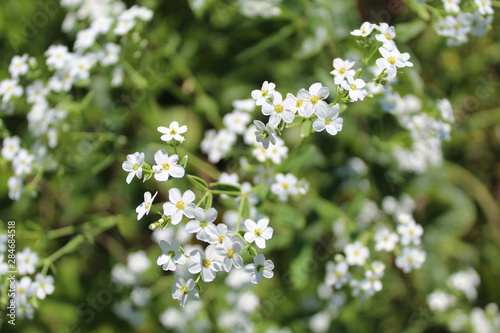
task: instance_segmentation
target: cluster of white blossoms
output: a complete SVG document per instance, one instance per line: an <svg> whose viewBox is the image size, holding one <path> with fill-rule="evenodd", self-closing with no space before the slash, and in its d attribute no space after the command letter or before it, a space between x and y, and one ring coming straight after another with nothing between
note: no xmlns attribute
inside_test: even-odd
<svg viewBox="0 0 500 333"><path fill-rule="evenodd" d="M437 34L447 38L447 46L457 46L468 42L468 35L479 37L485 36L487 32L491 27L494 12L491 0L471 0L462 2L466 10L462 11L460 0L443 0L444 9L448 15L438 20L435 27Z"/></svg>
<svg viewBox="0 0 500 333"><path fill-rule="evenodd" d="M36 267L39 262L39 258L36 252L34 252L28 247L24 248L23 251L15 253L10 246L9 235L0 233L0 291L3 296L7 294L11 280L6 280L13 274L9 272L17 271L15 283L16 285L16 317L20 319L24 318L33 319L35 310L46 297L54 292L54 278L44 273L37 272Z"/></svg>
<svg viewBox="0 0 500 333"><path fill-rule="evenodd" d="M429 307L435 314L438 321L446 324L451 332L498 332L500 329L500 315L497 304L493 303L487 304L484 310L478 307L471 308L471 304L477 299L477 289L480 283L480 279L478 273L472 268L469 269L455 273L446 280L445 291L438 289L427 295L427 303Z"/></svg>
<svg viewBox="0 0 500 333"><path fill-rule="evenodd" d="M149 305L151 297L151 293L150 289L142 286L143 278L152 264L144 251L133 252L128 255L126 265L118 263L114 266L111 272L111 281L122 291L125 289L130 294L127 298L122 298L113 304L113 311L117 316L127 322L133 327L137 329L143 326L145 322L147 305Z"/></svg>
<svg viewBox="0 0 500 333"><path fill-rule="evenodd" d="M195 204L196 196L192 190L181 191L177 188L170 188L168 192L168 201L162 204L162 212L153 207L153 202L159 192L153 195L149 192L144 193L144 200L136 209L138 221L152 210L162 217L150 225L150 229L159 231L167 239L157 238L162 253L157 260L157 264L165 271L175 271L176 283L172 287L172 297L179 300L181 306L186 306L188 299L199 300L201 288L198 281L209 282L214 280L218 272L230 272L232 268L244 270L252 283L257 284L264 278L272 278L274 264L262 254L258 254L253 245L260 249L266 248L266 242L273 237L273 228L269 226L269 219L256 214L255 204L257 199L250 183L239 184L237 175L222 174L218 183L209 185L200 178L190 175L185 177L198 188L204 191L203 197ZM128 172L127 184L136 177L145 181L151 178L161 182L168 181L170 177L182 179L185 175L185 167L188 159L186 155L178 165L179 158L177 154L168 155L167 150L161 149L156 152L154 157L156 165L151 166L145 162L145 154L138 152L128 155L121 168ZM212 206L213 194L219 194L227 199L236 201L239 211L235 223L228 225L224 223L217 223L218 211ZM177 151L177 147L186 139L181 135L187 131L187 126L172 122L169 127L158 126L158 131L163 134L160 138ZM174 238L164 232L173 228L168 225L177 226L184 234ZM198 245L191 245L192 234L199 241L208 244L204 249ZM243 249L253 258L251 263L244 265ZM249 218L243 219L245 207ZM240 227L242 221L246 229ZM237 196L236 200L228 196ZM198 275L195 279L191 275Z"/></svg>
<svg viewBox="0 0 500 333"><path fill-rule="evenodd" d="M238 4L240 8L241 13L245 16L252 18L258 17L267 18L278 16L281 14L281 9L279 6L282 0L238 0Z"/></svg>
<svg viewBox="0 0 500 333"><path fill-rule="evenodd" d="M132 39L138 49L146 47L147 41L140 39L138 33L132 33L133 26L142 21L149 21L152 17L152 11L143 7L135 6L128 9L122 1L109 0L96 2L92 0L62 0L61 5L67 8L68 12L62 26L64 32L77 33L72 52L66 45L51 45L45 52L45 64L49 73L49 77L44 77L46 71L41 68L35 58L26 54L13 57L9 66L10 77L0 81L0 113L4 113L8 116L19 113L26 114L29 132L32 138L21 138L16 135L7 134L2 141L2 157L12 163L13 176L8 180L9 198L17 201L23 192L25 179L36 173L38 180L45 170L50 170L56 167L56 163L47 152L58 145L58 133L62 130L68 131L69 127L64 122L68 113L65 105L72 99L70 95L73 87L90 87L91 73L99 67L113 75L110 83L113 87L121 85L123 78L123 69L120 63L121 43L130 43L126 40ZM29 111L24 110L28 105ZM64 94L69 95L65 99Z"/></svg>

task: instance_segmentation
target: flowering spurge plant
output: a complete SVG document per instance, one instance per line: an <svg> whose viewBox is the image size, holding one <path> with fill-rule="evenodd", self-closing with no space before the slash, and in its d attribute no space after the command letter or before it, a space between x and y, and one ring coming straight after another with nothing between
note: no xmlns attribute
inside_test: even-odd
<svg viewBox="0 0 500 333"><path fill-rule="evenodd" d="M9 234L4 234L0 233L0 300L4 312L11 299L10 290L15 288L10 288L11 283L15 283L16 317L20 319L26 318L32 321L36 309L38 309L42 302L47 296L54 293L54 280L53 276L47 274L47 269L45 268L39 271L37 269L40 259L37 253L32 251L30 247L26 247L20 251L14 252L11 244ZM13 270L17 268L17 274L15 274L15 282L10 279ZM0 311L1 316L7 316L8 309L5 313ZM16 265L11 264L15 261Z"/></svg>
<svg viewBox="0 0 500 333"><path fill-rule="evenodd" d="M249 183L238 184L238 179L224 173L218 182L210 185L200 178L185 173L188 155L184 156L179 164L178 148L185 140L183 134L188 130L186 125L181 126L175 121L168 127L158 126L158 132L165 134L161 137L173 151L170 155L163 148L156 152L154 157L156 164L151 166L146 162L144 153L136 153L128 155L122 166L124 171L128 172L127 183L131 182L136 177L145 181L153 178L160 182L166 182L171 178L186 178L199 190L204 191L202 196L198 201L193 190L182 191L174 187L169 189L167 202L163 203L161 211L154 207L154 200L159 192L153 195L149 192L144 193L144 200L136 209L138 220L149 214L151 210L161 216L158 221L150 224L149 229L162 231L179 227L184 233L194 235L198 241L208 244L205 248L195 247L189 244L190 237L185 237L183 243L176 239L170 241L162 240L158 241L162 252L156 263L166 271L173 271L176 275L176 283L172 287L172 297L179 300L181 306L185 306L188 299L199 300L202 290L200 280L207 283L213 281L219 272L230 272L232 268L244 270L250 277L251 283L258 284L263 278L272 278L274 265L272 261L257 253L257 248L266 249L266 242L272 239L273 231L268 218L259 218L255 206L258 199L255 194L256 188ZM238 208L236 221L232 224L216 223L218 212L213 205L214 194L224 196L228 200L230 196ZM245 252L252 258L246 265L242 256ZM186 275L186 273L193 274L195 278ZM296 186L291 181L289 186Z"/></svg>
<svg viewBox="0 0 500 333"><path fill-rule="evenodd" d="M414 9L421 18L428 21L432 18L435 28L437 34L447 38L446 42L448 46L458 46L468 42L470 35L474 37L482 37L486 35L492 24L494 12L493 8L495 1L489 0L468 0L464 1L456 0L443 0L440 2L435 2L429 5L427 0L409 1L410 7Z"/></svg>
<svg viewBox="0 0 500 333"><path fill-rule="evenodd" d="M128 64L122 51L122 44L134 48L134 56L138 57L147 44L147 40L142 40L136 27L152 19L152 11L144 7L136 6L127 9L124 3L118 0L100 1L61 1L61 5L69 9L61 29L70 34L77 34L71 51L68 46L60 44L50 45L44 54L46 63L40 65L37 59L26 54L13 56L8 68L10 76L0 81L0 113L6 121L0 123L0 135L3 139L1 154L4 159L11 163L12 175L7 182L10 200L18 200L26 188L27 192L36 194L36 188L45 171L57 169L57 161L53 157L54 150L58 145L58 136L61 131L67 132L71 129L66 122L69 113L83 110L93 97L90 91L81 102L76 100L74 90L91 86L95 75L104 73L111 78L108 84L115 88L123 84L124 68ZM28 135L11 132L9 117L20 115L26 116Z"/></svg>

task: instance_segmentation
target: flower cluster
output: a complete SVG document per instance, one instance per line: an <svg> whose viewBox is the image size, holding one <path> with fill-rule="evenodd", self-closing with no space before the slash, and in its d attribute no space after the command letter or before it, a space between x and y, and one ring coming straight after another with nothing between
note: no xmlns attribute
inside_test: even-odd
<svg viewBox="0 0 500 333"><path fill-rule="evenodd" d="M281 15L281 10L279 6L282 0L238 0L238 5L240 6L240 10L243 15L250 18L260 17L265 18L269 18Z"/></svg>

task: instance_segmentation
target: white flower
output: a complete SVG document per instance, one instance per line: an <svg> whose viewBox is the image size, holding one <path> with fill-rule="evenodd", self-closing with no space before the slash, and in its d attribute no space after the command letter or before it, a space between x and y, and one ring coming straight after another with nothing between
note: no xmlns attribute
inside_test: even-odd
<svg viewBox="0 0 500 333"><path fill-rule="evenodd" d="M252 98L255 100L255 104L258 106L262 106L266 103L268 98L272 96L274 94L276 85L274 83L270 83L267 81L265 81L262 86L263 87L259 90L253 90L251 93Z"/></svg>
<svg viewBox="0 0 500 333"><path fill-rule="evenodd" d="M389 50L395 49L396 45L393 40L394 39L396 34L395 32L395 28L392 26L390 26L386 23L381 23L378 28L380 32L380 34L376 34L375 37L378 41L382 42L384 47Z"/></svg>
<svg viewBox="0 0 500 333"><path fill-rule="evenodd" d="M64 69L71 57L71 56L68 52L67 46L61 45L51 45L45 53L46 57L47 55L46 63L49 68L60 69Z"/></svg>
<svg viewBox="0 0 500 333"><path fill-rule="evenodd" d="M453 109L450 102L446 99L442 99L437 101L436 105L441 114L441 118L445 121L452 123L454 123L455 120L453 112Z"/></svg>
<svg viewBox="0 0 500 333"><path fill-rule="evenodd" d="M349 92L349 96L353 102L354 101L362 100L367 96L367 92L364 88L366 84L362 79L354 79L351 77L347 77L347 82L342 80L341 85L343 89Z"/></svg>
<svg viewBox="0 0 500 333"><path fill-rule="evenodd" d="M255 108L255 101L252 99L247 99L245 100L234 100L232 103L232 104L235 109L235 110L249 112L254 112Z"/></svg>
<svg viewBox="0 0 500 333"><path fill-rule="evenodd" d="M46 295L49 295L53 293L55 288L54 287L53 282L54 284L54 279L51 275L45 276L41 275L43 274L38 273L36 276L35 287L35 293L38 299L45 299Z"/></svg>
<svg viewBox="0 0 500 333"><path fill-rule="evenodd" d="M351 69L354 66L355 62L350 60L342 60L341 58L337 58L333 60L333 64L334 70L329 73L333 75L334 75L334 80L335 84L339 85L347 76L349 76L353 77L355 74L355 70Z"/></svg>
<svg viewBox="0 0 500 333"><path fill-rule="evenodd" d="M30 247L25 247L22 252L18 252L16 255L17 265L17 270L20 275L21 275L30 274L28 275L34 274L36 265L39 261L39 257L38 257L37 253L31 251Z"/></svg>
<svg viewBox="0 0 500 333"><path fill-rule="evenodd" d="M140 220L145 214L148 215L150 211L153 202L158 192L155 193L153 197L149 191L144 193L144 201L136 208L136 212L138 215L136 220Z"/></svg>
<svg viewBox="0 0 500 333"><path fill-rule="evenodd" d="M126 179L126 180L129 185L135 175L139 179L143 178L142 177L142 167L144 163L144 153L135 152L137 153L127 155L127 161L124 161L122 165L123 170L129 173Z"/></svg>
<svg viewBox="0 0 500 333"><path fill-rule="evenodd" d="M136 251L138 252L131 253L128 255L127 260L127 266L128 270L137 275L141 274L145 271L150 267L151 263L149 259L144 251Z"/></svg>
<svg viewBox="0 0 500 333"><path fill-rule="evenodd" d="M268 149L270 143L274 145L276 144L276 139L274 136L275 131L274 126L269 123L265 125L264 124L264 123L258 120L255 120L254 123L256 127L255 133L255 137L257 142L262 143L264 149Z"/></svg>
<svg viewBox="0 0 500 333"><path fill-rule="evenodd" d="M297 178L292 174L286 174L278 173L275 178L275 182L271 186L271 192L279 197L280 201L286 201L289 195L293 195L298 194L297 182Z"/></svg>
<svg viewBox="0 0 500 333"><path fill-rule="evenodd" d="M262 249L266 247L265 241L271 239L273 235L273 228L268 226L269 224L269 219L263 218L256 223L250 219L245 220L245 226L248 231L244 235L245 240L250 243L255 242L258 247Z"/></svg>
<svg viewBox="0 0 500 333"><path fill-rule="evenodd" d="M441 312L446 310L452 306L454 306L456 302L456 298L452 295L446 293L440 290L436 290L430 294L426 296L427 303L432 311L437 311Z"/></svg>
<svg viewBox="0 0 500 333"><path fill-rule="evenodd" d="M481 15L493 15L494 13L494 11L492 7L492 1L490 0L474 0L475 4L478 6L478 10Z"/></svg>
<svg viewBox="0 0 500 333"><path fill-rule="evenodd" d="M46 102L45 97L49 92L49 88L45 86L43 82L39 80L37 80L30 85L26 88L27 102L30 103L44 103Z"/></svg>
<svg viewBox="0 0 500 333"><path fill-rule="evenodd" d="M251 281L253 284L257 284L261 281L262 277L268 278L272 278L274 275L273 271L274 267L274 263L270 260L265 260L264 254L259 254L254 257L254 263L245 266L245 271L251 274Z"/></svg>
<svg viewBox="0 0 500 333"><path fill-rule="evenodd" d="M379 51L383 57L376 60L376 64L379 68L387 70L388 78L390 79L396 77L397 72L397 68L401 68L406 66L406 62L403 58L400 52L395 48L389 50L383 46L379 48Z"/></svg>
<svg viewBox="0 0 500 333"><path fill-rule="evenodd" d="M330 92L328 87L323 87L321 83L318 82L311 85L308 90L302 89L297 93L297 98L303 101L304 105L303 109L298 110L300 115L308 118L316 111L319 106L325 106L328 104L323 100L328 97Z"/></svg>
<svg viewBox="0 0 500 333"><path fill-rule="evenodd" d="M6 103L14 96L15 97L20 97L23 93L23 88L19 85L18 84L18 79L6 79L0 82L0 96L3 96L2 99L3 102Z"/></svg>
<svg viewBox="0 0 500 333"><path fill-rule="evenodd" d="M190 278L187 282L181 277L177 277L175 286L172 286L172 295L173 299L177 299L180 301L180 305L183 307L186 305L188 297L193 300L198 301L199 299L199 295L198 290L194 289L196 283Z"/></svg>
<svg viewBox="0 0 500 333"><path fill-rule="evenodd" d="M169 157L165 149L160 149L155 153L154 158L157 164L152 167L153 172L154 170L154 178L158 181L167 181L170 176L174 178L181 178L184 176L185 172L184 168L180 165L177 164L179 159L178 155L174 154Z"/></svg>
<svg viewBox="0 0 500 333"><path fill-rule="evenodd" d="M338 289L342 287L349 280L348 267L347 263L345 261L341 261L336 264L330 260L326 265L326 272L325 283L329 286L334 286Z"/></svg>
<svg viewBox="0 0 500 333"><path fill-rule="evenodd" d="M17 293L16 297L18 298L19 303L24 304L28 303L28 298L29 298L34 295L35 291L36 284L32 282L31 278L28 276L23 276L17 283L17 290L16 288Z"/></svg>
<svg viewBox="0 0 500 333"><path fill-rule="evenodd" d="M148 288L143 288L135 287L130 294L130 298L135 306L140 307L138 308L148 305L150 298L151 290Z"/></svg>
<svg viewBox="0 0 500 333"><path fill-rule="evenodd" d="M184 265L186 261L186 257L183 253L179 252L180 248L180 244L177 240L173 240L171 244L163 240L159 241L159 245L163 253L158 257L157 261L157 265L162 266L162 269L166 271L176 271L176 265Z"/></svg>
<svg viewBox="0 0 500 333"><path fill-rule="evenodd" d="M361 281L360 286L363 291L369 295L382 290L382 284L379 279L379 276L378 276L373 272L371 270L367 270L365 273L365 279Z"/></svg>
<svg viewBox="0 0 500 333"><path fill-rule="evenodd" d="M282 159L286 159L288 155L287 156L288 151L288 147L286 147L284 142L281 138L276 138L276 144L272 147L267 150L263 149L266 154L266 158L263 160L267 159L271 159L273 163L277 164L281 164Z"/></svg>
<svg viewBox="0 0 500 333"><path fill-rule="evenodd" d="M225 126L228 130L237 134L243 134L245 131L247 126L251 119L250 115L246 112L240 111L233 111L232 113L226 114L223 118L223 122Z"/></svg>
<svg viewBox="0 0 500 333"><path fill-rule="evenodd" d="M216 229L215 234L211 233L209 234L210 236L210 244L217 244L221 245L223 242L224 238L228 237L231 233L229 232L228 227L227 225L223 223L219 223L216 227Z"/></svg>
<svg viewBox="0 0 500 333"><path fill-rule="evenodd" d="M112 73L112 77L111 84L112 87L117 87L122 85L124 76L123 67L119 65L115 67Z"/></svg>
<svg viewBox="0 0 500 333"><path fill-rule="evenodd" d="M479 276L476 271L472 267L466 271L457 272L448 278L447 284L450 288L462 291L466 295L468 299L472 301L477 298L477 292L476 288L480 285L480 280Z"/></svg>
<svg viewBox="0 0 500 333"><path fill-rule="evenodd" d="M85 55L79 56L74 57L70 60L70 64L68 65L69 69L69 75L74 78L70 78L69 82L74 82L80 80L87 80L90 75L90 71L95 64L96 60L93 56L89 55Z"/></svg>
<svg viewBox="0 0 500 333"><path fill-rule="evenodd" d="M217 246L215 250L217 255L223 259L222 264L223 269L228 273L233 265L238 269L242 268L243 264L243 259L239 254L242 248L242 244L238 240L234 240L229 237L224 237L221 246Z"/></svg>
<svg viewBox="0 0 500 333"><path fill-rule="evenodd" d="M256 310L259 305L260 302L258 297L253 293L249 291L246 291L238 295L235 306L237 310L241 311L248 314L252 313Z"/></svg>
<svg viewBox="0 0 500 333"><path fill-rule="evenodd" d="M214 280L217 272L222 271L222 265L219 261L215 249L215 245L209 245L206 249L204 254L201 250L196 250L190 253L190 259L194 262L189 265L188 270L191 274L198 274L201 270L201 277L204 282L210 282Z"/></svg>
<svg viewBox="0 0 500 333"><path fill-rule="evenodd" d="M389 229L385 228L384 228L376 232L376 233L374 237L376 243L375 246L375 250L378 251L385 251L390 252L394 250L395 246L399 239L399 236L395 233L391 233Z"/></svg>
<svg viewBox="0 0 500 333"><path fill-rule="evenodd" d="M9 190L9 191L8 195L11 200L19 200L21 193L22 195L23 189L23 180L21 177L13 176L8 179L7 183Z"/></svg>
<svg viewBox="0 0 500 333"><path fill-rule="evenodd" d="M8 161L12 161L13 159L20 149L20 144L21 142L19 137L18 136L14 136L12 137L8 137L4 138L2 145L2 149L1 153L4 158Z"/></svg>
<svg viewBox="0 0 500 333"><path fill-rule="evenodd" d="M356 36L360 36L365 37L369 35L372 32L376 25L372 24L368 22L364 22L360 28L361 29L356 29L351 32L352 35Z"/></svg>
<svg viewBox="0 0 500 333"><path fill-rule="evenodd" d="M272 102L267 102L262 105L262 113L267 116L270 116L269 120L269 124L273 125L274 127L278 126L282 119L287 123L291 123L295 117L295 113L293 110L295 104L294 100L288 97L284 101L280 92L275 92L273 95Z"/></svg>
<svg viewBox="0 0 500 333"><path fill-rule="evenodd" d="M8 69L13 78L17 78L24 75L28 72L29 68L28 64L27 63L28 57L27 53L22 56L14 56L12 59Z"/></svg>
<svg viewBox="0 0 500 333"><path fill-rule="evenodd" d="M119 54L121 51L121 46L118 45L113 43L107 43L105 46L104 50L99 53L100 61L100 62L103 66L107 66L118 63L119 58Z"/></svg>
<svg viewBox="0 0 500 333"><path fill-rule="evenodd" d="M169 198L170 202L166 202L163 206L164 214L167 216L171 216L171 222L174 226L179 223L184 215L189 218L194 218L194 210L196 206L192 203L195 199L195 194L190 190L185 191L181 196L180 190L176 188L169 189Z"/></svg>
<svg viewBox="0 0 500 333"><path fill-rule="evenodd" d="M416 248L412 248L404 247L401 256L398 256L395 261L396 266L402 269L404 273L408 273L414 269L419 269L425 261L426 257L426 252Z"/></svg>
<svg viewBox="0 0 500 333"><path fill-rule="evenodd" d="M93 21L91 25L91 29L95 31L97 33L103 34L107 34L110 30L111 26L114 22L113 18L109 17L100 17Z"/></svg>
<svg viewBox="0 0 500 333"><path fill-rule="evenodd" d="M179 142L183 142L185 139L181 134L185 133L187 130L187 126L185 125L179 126L179 124L177 121L173 121L168 128L163 126L159 126L157 129L160 133L165 134L161 136L161 140L168 142L172 141L170 140L175 140Z"/></svg>
<svg viewBox="0 0 500 333"><path fill-rule="evenodd" d="M326 129L327 132L331 135L335 135L342 130L343 124L343 118L339 117L339 106L340 105L336 104L330 107L327 105L319 104L316 109L316 113L318 117L314 122L312 126L316 132L320 132Z"/></svg>
<svg viewBox="0 0 500 333"><path fill-rule="evenodd" d="M461 11L459 6L460 0L443 0L444 7L447 12L455 13L459 13Z"/></svg>
<svg viewBox="0 0 500 333"><path fill-rule="evenodd" d="M414 222L409 222L411 223L399 225L397 229L398 232L401 236L401 244L405 246L407 246L411 244L412 243L419 246L421 241L420 238L423 234L423 230L422 226Z"/></svg>
<svg viewBox="0 0 500 333"><path fill-rule="evenodd" d="M97 36L97 32L93 29L90 28L88 29L78 31L74 45L74 49L78 51L83 51L85 50L94 44Z"/></svg>
<svg viewBox="0 0 500 333"><path fill-rule="evenodd" d="M266 168L264 165L260 164L259 166L258 164L258 169L257 173L254 178L254 184L256 185L262 183L267 184L265 185L270 185L273 183L274 179L274 168Z"/></svg>
<svg viewBox="0 0 500 333"><path fill-rule="evenodd" d="M363 246L361 242L358 241L352 244L347 244L344 249L344 252L346 256L346 262L351 266L357 265L359 266L363 266L370 255L368 248Z"/></svg>
<svg viewBox="0 0 500 333"><path fill-rule="evenodd" d="M195 220L190 221L186 224L185 228L186 232L191 233L196 233L196 238L200 240L205 242L209 242L212 235L216 235L217 231L215 226L213 222L216 220L218 214L216 209L212 207L209 210L205 211L200 207L196 207L193 212Z"/></svg>

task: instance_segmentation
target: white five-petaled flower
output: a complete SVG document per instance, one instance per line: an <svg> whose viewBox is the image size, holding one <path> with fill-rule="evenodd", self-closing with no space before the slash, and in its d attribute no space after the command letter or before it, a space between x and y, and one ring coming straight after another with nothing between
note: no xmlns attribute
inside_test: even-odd
<svg viewBox="0 0 500 333"><path fill-rule="evenodd" d="M215 250L217 255L222 258L224 258L222 262L222 266L225 271L229 272L233 264L239 270L243 265L243 260L239 253L242 248L242 244L237 240L239 239L234 240L229 237L224 237L221 246L217 246Z"/></svg>
<svg viewBox="0 0 500 333"><path fill-rule="evenodd" d="M21 142L19 137L18 136L14 136L12 137L6 137L3 141L2 147L1 154L6 160L11 161L13 159L20 149L20 144Z"/></svg>
<svg viewBox="0 0 500 333"><path fill-rule="evenodd" d="M385 228L384 228L375 233L375 234L374 238L376 243L375 246L375 250L378 251L385 251L390 252L394 250L395 246L399 239L399 237L396 233L392 233L389 229Z"/></svg>
<svg viewBox="0 0 500 333"><path fill-rule="evenodd" d="M376 60L376 64L379 68L387 70L388 78L390 79L396 77L397 72L397 68L400 68L408 66L411 67L413 64L405 59L401 53L395 48L391 50L387 49L385 46L379 47L379 51L383 57Z"/></svg>
<svg viewBox="0 0 500 333"><path fill-rule="evenodd" d="M326 105L319 105L316 109L316 113L318 117L313 123L313 128L316 132L320 132L326 129L327 132L331 135L335 135L342 130L343 124L343 118L339 117L339 106L340 105L336 104L330 107Z"/></svg>
<svg viewBox="0 0 500 333"><path fill-rule="evenodd" d="M269 124L275 127L278 126L282 118L286 123L291 123L295 117L295 113L293 110L295 104L294 100L288 97L284 101L282 95L278 92L274 92L272 102L268 102L262 105L262 113L267 116L270 116L269 120Z"/></svg>
<svg viewBox="0 0 500 333"><path fill-rule="evenodd" d="M346 256L346 261L349 265L353 266L357 265L359 266L363 266L368 258L369 258L369 250L368 248L363 246L361 242L358 241L352 244L347 244L344 249L344 252Z"/></svg>
<svg viewBox="0 0 500 333"><path fill-rule="evenodd" d="M174 154L169 157L165 149L160 149L155 153L154 158L157 165L154 165L152 168L154 172L154 178L158 181L167 181L170 176L174 178L181 178L184 176L185 172L184 168L180 165L177 164L179 159L178 155Z"/></svg>
<svg viewBox="0 0 500 333"><path fill-rule="evenodd" d="M297 178L292 174L285 174L280 173L275 176L275 182L271 186L271 192L279 197L280 201L286 201L289 195L293 195L298 194L297 182L298 182Z"/></svg>
<svg viewBox="0 0 500 333"><path fill-rule="evenodd" d="M352 35L356 36L360 36L365 37L369 35L372 32L376 25L372 24L368 22L364 22L360 28L361 29L356 29L351 32Z"/></svg>
<svg viewBox="0 0 500 333"><path fill-rule="evenodd" d="M204 282L210 282L214 280L217 272L222 271L222 265L219 261L215 250L216 246L214 245L210 245L206 248L205 253L199 250L195 250L190 254L190 258L193 262L189 265L188 270L191 274L198 274L201 270L201 277Z"/></svg>
<svg viewBox="0 0 500 333"><path fill-rule="evenodd" d="M214 234L210 233L210 244L221 245L223 242L224 238L228 237L230 233L226 224L222 223L219 223L216 227L216 233Z"/></svg>
<svg viewBox="0 0 500 333"><path fill-rule="evenodd" d="M29 68L28 64L27 63L28 59L28 55L24 54L23 56L17 56L17 55L13 57L9 66L9 71L12 76L12 77L16 78L20 76L24 75L28 72Z"/></svg>
<svg viewBox="0 0 500 333"><path fill-rule="evenodd" d="M35 270L35 265L39 262L39 258L36 252L31 252L31 248L27 247L25 248L24 248L22 252L20 252L16 253L17 266L17 270L20 275L30 274L34 274Z"/></svg>
<svg viewBox="0 0 500 333"><path fill-rule="evenodd" d="M372 271L368 269L365 273L365 279L361 281L360 288L369 295L373 294L382 290L382 284L380 280L380 276L379 276Z"/></svg>
<svg viewBox="0 0 500 333"><path fill-rule="evenodd" d="M163 206L164 214L171 217L171 222L174 226L179 223L184 215L189 218L194 218L194 213L195 205L193 202L195 199L195 194L190 190L186 190L182 195L180 190L176 188L169 189L169 198L170 202L166 202Z"/></svg>
<svg viewBox="0 0 500 333"><path fill-rule="evenodd" d="M265 125L264 123L258 120L255 120L254 123L256 127L255 135L257 142L263 143L262 144L264 148L264 149L268 149L270 143L273 145L277 144L276 143L276 139L274 136L275 131L274 126L269 123Z"/></svg>
<svg viewBox="0 0 500 333"><path fill-rule="evenodd" d="M177 277L175 286L172 286L172 295L173 299L178 299L182 308L187 304L188 297L193 300L198 301L199 299L199 295L198 290L194 289L195 287L195 283L193 279L189 279L187 282L181 277Z"/></svg>
<svg viewBox="0 0 500 333"><path fill-rule="evenodd" d="M159 241L159 245L163 253L158 257L157 261L157 265L162 266L162 269L166 271L176 271L176 265L182 265L186 263L186 258L184 254L180 252L180 245L177 240L173 240L171 244L163 240Z"/></svg>
<svg viewBox="0 0 500 333"><path fill-rule="evenodd" d="M268 226L269 224L269 219L263 218L258 221L257 223L251 219L247 219L245 222L245 226L248 231L244 235L245 240L250 243L255 242L258 247L262 249L266 247L265 241L271 239L273 235L273 228Z"/></svg>
<svg viewBox="0 0 500 333"><path fill-rule="evenodd" d="M231 113L226 114L223 118L223 122L225 126L228 130L237 134L243 134L245 131L249 122L250 122L251 118L248 112L240 111L236 110Z"/></svg>
<svg viewBox="0 0 500 333"><path fill-rule="evenodd" d="M367 92L364 88L366 84L362 79L355 79L351 77L347 77L347 81L343 81L342 80L341 85L344 90L347 90L352 101L362 100L367 96Z"/></svg>
<svg viewBox="0 0 500 333"><path fill-rule="evenodd" d="M268 98L269 98L274 94L276 85L267 81L265 81L262 86L263 87L259 90L253 90L251 93L252 98L255 100L255 104L258 106L262 106L266 103Z"/></svg>
<svg viewBox="0 0 500 333"><path fill-rule="evenodd" d="M381 23L378 28L380 32L380 34L376 34L375 37L378 41L382 42L384 47L390 50L394 49L396 46L395 42L393 40L396 35L394 26L390 26L386 23Z"/></svg>
<svg viewBox="0 0 500 333"><path fill-rule="evenodd" d="M397 230L398 232L401 236L401 244L405 246L409 245L412 243L416 245L420 245L421 241L421 239L420 239L423 234L423 229L421 225L414 222L411 222L407 224L402 224L398 226Z"/></svg>
<svg viewBox="0 0 500 333"><path fill-rule="evenodd" d="M490 0L474 0L476 5L478 6L478 12L482 15L493 15L494 13L494 11L492 7L492 1Z"/></svg>
<svg viewBox="0 0 500 333"><path fill-rule="evenodd" d="M38 298L42 300L45 299L46 295L49 295L53 293L55 288L54 287L53 282L54 284L54 279L51 275L43 276L42 274L38 273L36 276L35 281L35 293L37 297Z"/></svg>
<svg viewBox="0 0 500 333"><path fill-rule="evenodd" d="M421 250L417 248L410 248L406 247L402 249L402 254L396 258L395 263L397 267L402 268L403 272L408 273L414 269L419 269L426 260L426 252Z"/></svg>
<svg viewBox="0 0 500 333"><path fill-rule="evenodd" d="M140 220L144 215L148 215L151 209L153 201L158 193L157 191L152 197L150 192L149 191L144 193L144 201L136 208L136 212L138 215L136 220Z"/></svg>
<svg viewBox="0 0 500 333"><path fill-rule="evenodd" d="M124 171L129 172L129 173L126 179L127 183L130 184L135 175L139 179L143 178L142 177L142 167L144 163L144 157L145 159L144 153L135 152L137 153L127 155L127 160L123 162L122 167Z"/></svg>
<svg viewBox="0 0 500 333"><path fill-rule="evenodd" d="M329 91L328 87L323 86L318 82L311 85L308 90L300 89L297 95L297 99L303 100L304 106L302 109L298 109L300 115L304 117L309 118L317 109L321 105L326 105L325 99L329 96L330 91Z"/></svg>
<svg viewBox="0 0 500 333"><path fill-rule="evenodd" d="M342 60L341 58L337 58L333 60L333 64L334 70L329 73L333 75L334 75L334 80L335 84L339 85L347 76L349 76L353 77L355 74L355 70L351 69L354 66L355 62L348 59L346 60Z"/></svg>
<svg viewBox="0 0 500 333"><path fill-rule="evenodd" d="M29 174L32 172L33 168L33 163L35 159L34 155L27 153L29 152L25 149L20 149L13 159L12 164L16 176L20 176L25 174Z"/></svg>
<svg viewBox="0 0 500 333"><path fill-rule="evenodd" d="M329 286L334 286L338 289L342 287L349 280L349 276L348 269L349 267L345 261L341 261L336 263L329 261L326 266L326 271L327 271L325 279L325 283Z"/></svg>
<svg viewBox="0 0 500 333"><path fill-rule="evenodd" d="M181 134L185 133L187 130L187 126L185 125L179 126L179 124L177 121L173 121L168 128L163 126L159 126L157 129L161 134L162 132L161 140L168 142L172 141L170 140L175 140L179 142L183 142L185 139Z"/></svg>
<svg viewBox="0 0 500 333"><path fill-rule="evenodd" d="M205 242L209 242L212 236L217 234L216 228L213 222L216 220L218 214L216 209L213 207L206 211L200 207L196 207L193 212L195 220L190 221L186 224L185 229L187 233L196 233L196 238L200 240Z"/></svg>
<svg viewBox="0 0 500 333"><path fill-rule="evenodd" d="M262 277L268 278L272 278L274 275L273 271L274 267L274 263L268 259L266 260L263 254L259 254L254 257L254 263L245 266L245 271L251 274L251 278L250 280L253 284L257 284L261 281Z"/></svg>
<svg viewBox="0 0 500 333"><path fill-rule="evenodd" d="M2 99L3 102L6 103L10 100L12 96L16 97L20 97L23 93L24 89L19 85L17 84L19 83L17 78L15 79L4 79L4 80L0 82L0 96L3 96Z"/></svg>

